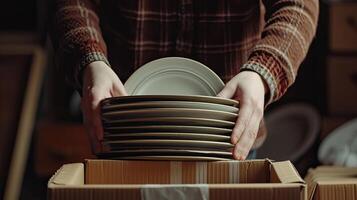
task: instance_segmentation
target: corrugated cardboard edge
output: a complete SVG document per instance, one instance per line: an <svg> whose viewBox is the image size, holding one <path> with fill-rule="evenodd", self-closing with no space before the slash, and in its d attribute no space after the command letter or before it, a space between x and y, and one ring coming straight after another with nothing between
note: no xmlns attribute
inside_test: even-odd
<svg viewBox="0 0 357 200"><path fill-rule="evenodd" d="M312 200L316 190L317 184L318 183L314 181L314 169L309 169L308 172L307 176L305 178L306 183L307 181L308 187L308 200Z"/></svg>
<svg viewBox="0 0 357 200"><path fill-rule="evenodd" d="M318 167L309 169L305 179L308 185L308 200L319 199L319 197L321 190L332 190L334 189L333 185L337 186L338 185L345 185L344 188L345 190L349 186L356 188L357 186L357 182L355 178L351 179L348 179L348 176L355 175L357 174L357 168L348 168L336 166L320 166ZM339 199L335 195L335 197L331 199ZM338 192L344 191L343 189Z"/></svg>
<svg viewBox="0 0 357 200"><path fill-rule="evenodd" d="M53 188L59 185L63 186L72 185L83 185L84 183L84 164L82 163L75 163L71 164L66 164L64 165L58 170L56 172L50 179L48 183L48 189Z"/></svg>
<svg viewBox="0 0 357 200"><path fill-rule="evenodd" d="M319 183L318 182L315 176L317 172L321 170L322 171L331 169L329 167L321 166L322 167L313 168L309 169L307 175L306 174L305 181L307 182L308 188L308 200L310 200L314 199L315 195L317 195L317 187Z"/></svg>

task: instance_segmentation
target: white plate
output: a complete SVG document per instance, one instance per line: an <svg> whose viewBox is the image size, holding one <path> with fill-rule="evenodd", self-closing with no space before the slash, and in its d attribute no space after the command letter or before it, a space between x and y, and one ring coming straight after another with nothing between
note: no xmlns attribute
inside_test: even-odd
<svg viewBox="0 0 357 200"><path fill-rule="evenodd" d="M211 96L189 95L135 95L131 96L124 96L107 98L101 101L101 105L103 106L110 105L116 105L126 103L140 102L147 101L183 101L198 102L202 102L219 104L231 106L236 106L240 103L235 100L218 97Z"/></svg>
<svg viewBox="0 0 357 200"><path fill-rule="evenodd" d="M186 108L195 109L214 110L227 112L236 113L238 112L238 108L236 107L219 104L210 103L202 102L179 101L178 101L143 101L145 102L140 102L126 103L110 105L104 105L102 108L102 113L112 111L127 110L132 109L136 109L161 108Z"/></svg>
<svg viewBox="0 0 357 200"><path fill-rule="evenodd" d="M223 89L224 85L223 81L210 69L204 65L196 61L190 59L179 57L166 57L149 62L138 69L131 75L124 85L128 94L133 95L173 94L174 95L198 95L215 96Z"/></svg>
<svg viewBox="0 0 357 200"><path fill-rule="evenodd" d="M120 148L122 149L130 146L133 147L141 147L145 146L147 147L154 146L171 147L175 147L179 146L184 147L195 147L211 149L227 149L227 150L233 147L232 143L224 142L207 141L191 140L174 140L152 139L143 139L141 140L133 140L107 141L103 141L103 144L109 146L111 150L112 149Z"/></svg>
<svg viewBox="0 0 357 200"><path fill-rule="evenodd" d="M138 118L134 119L122 120L104 121L103 124L104 128L112 127L131 126L153 125L175 125L196 126L206 126L211 127L228 128L232 129L233 128L235 124L234 122L219 120L209 119L203 118L199 118L177 117L168 117L162 118L158 117L160 118Z"/></svg>
<svg viewBox="0 0 357 200"><path fill-rule="evenodd" d="M266 114L265 123L268 130L268 134L265 142L257 151L257 158L268 158L279 161L284 160L290 160L294 162L298 161L313 145L318 135L320 126L320 117L318 111L313 107L306 104L297 103L287 104L277 108L271 112Z"/></svg>
<svg viewBox="0 0 357 200"><path fill-rule="evenodd" d="M111 152L121 150L138 150L155 149L159 149L157 150L164 149L182 150L186 150L188 149L192 150L205 151L220 151L232 153L232 148L228 149L213 148L207 147L203 147L185 146L129 146L121 147L117 145L113 145L103 144L104 149L105 147L105 152Z"/></svg>
<svg viewBox="0 0 357 200"><path fill-rule="evenodd" d="M318 154L318 158L321 163L329 165L332 164L348 166L350 161L348 159L350 155L357 155L357 144L356 140L357 136L357 118L349 121L331 132L323 141L319 148ZM351 164L355 167L357 167L357 163Z"/></svg>
<svg viewBox="0 0 357 200"><path fill-rule="evenodd" d="M130 156L126 157L112 158L113 159L117 159L136 160L166 160L183 161L224 161L233 160L231 159L222 158L214 157L209 157L191 156Z"/></svg>
<svg viewBox="0 0 357 200"><path fill-rule="evenodd" d="M130 150L118 150L100 154L99 156L108 158L118 156L116 157L123 156L136 156L140 155L145 156L161 155L161 156L165 155L186 156L194 156L215 157L219 157L232 158L232 153L230 152L218 151L208 151L185 149L134 149Z"/></svg>
<svg viewBox="0 0 357 200"><path fill-rule="evenodd" d="M127 140L148 139L169 139L188 140L198 140L211 141L226 142L230 142L230 136L221 135L209 134L192 133L172 132L144 132L142 133L128 133L112 134L108 134L104 135L105 142L106 141L123 140Z"/></svg>
<svg viewBox="0 0 357 200"><path fill-rule="evenodd" d="M165 125L157 126L153 125L149 126L138 126L116 127L107 127L105 128L105 132L104 134L127 133L146 132L175 132L196 133L211 134L226 135L231 135L232 131L232 129L220 128L215 127L199 126L185 126Z"/></svg>
<svg viewBox="0 0 357 200"><path fill-rule="evenodd" d="M115 111L111 111L102 113L102 118L105 120L124 119L143 118L167 117L185 117L200 118L204 118L220 120L235 122L238 115L234 113L225 112L221 111L208 110L198 109L174 108L156 108L154 109L141 109L133 110Z"/></svg>

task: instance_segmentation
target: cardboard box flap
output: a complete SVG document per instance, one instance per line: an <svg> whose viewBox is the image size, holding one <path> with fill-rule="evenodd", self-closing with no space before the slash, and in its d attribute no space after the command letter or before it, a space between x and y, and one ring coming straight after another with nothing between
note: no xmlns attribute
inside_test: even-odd
<svg viewBox="0 0 357 200"><path fill-rule="evenodd" d="M271 174L270 172L271 178L271 182L274 183L305 183L303 179L301 178L296 170L290 161L283 161L281 162L277 162L271 163Z"/></svg>
<svg viewBox="0 0 357 200"><path fill-rule="evenodd" d="M66 164L61 167L50 179L48 185L83 185L84 183L84 167L83 163L74 163L72 164Z"/></svg>

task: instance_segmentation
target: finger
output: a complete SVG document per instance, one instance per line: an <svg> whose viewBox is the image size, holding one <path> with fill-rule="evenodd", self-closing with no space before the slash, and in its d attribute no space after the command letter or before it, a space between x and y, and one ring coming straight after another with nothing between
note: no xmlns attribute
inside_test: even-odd
<svg viewBox="0 0 357 200"><path fill-rule="evenodd" d="M233 83L228 82L224 88L223 87L222 91L217 94L218 97L226 98L230 99L234 97L237 87L236 84L231 84Z"/></svg>
<svg viewBox="0 0 357 200"><path fill-rule="evenodd" d="M93 124L88 121L86 121L85 124L86 130L88 133L89 138L90 140L91 148L93 153L96 154L100 152L101 152L101 145L100 140L99 142L94 131L93 125L90 124Z"/></svg>
<svg viewBox="0 0 357 200"><path fill-rule="evenodd" d="M261 146L262 146L267 136L267 129L266 129L263 117L262 118L262 119L259 126L257 137L254 142L253 147L252 145L252 149L256 149Z"/></svg>
<svg viewBox="0 0 357 200"><path fill-rule="evenodd" d="M245 102L247 101L242 101L242 102L238 115L235 126L233 129L231 136L231 143L235 145L237 143L243 132L247 127L251 117L252 117L253 111L253 107L248 105L250 104Z"/></svg>
<svg viewBox="0 0 357 200"><path fill-rule="evenodd" d="M259 128L261 117L260 113L256 109L251 119L250 120L248 125L243 132L240 138L235 147L234 152L234 157L239 160L245 160L256 138Z"/></svg>
<svg viewBox="0 0 357 200"><path fill-rule="evenodd" d="M90 106L84 99L82 104L83 114L83 118L85 129L89 138L92 152L95 154L99 152L100 152L101 148L99 147L101 147L100 143L95 135L96 135L94 130L92 121L90 120L92 119L90 116Z"/></svg>
<svg viewBox="0 0 357 200"><path fill-rule="evenodd" d="M234 148L234 158L238 160L245 160L255 140L255 137L258 130L256 127L248 127L243 133L240 139Z"/></svg>
<svg viewBox="0 0 357 200"><path fill-rule="evenodd" d="M98 141L102 141L103 139L103 131L102 127L101 116L100 101L105 98L110 97L107 95L101 94L101 91L96 89L92 89L92 96L90 106L91 106L90 109L89 117L92 118L89 120L93 123L90 123L94 126L92 127L96 137Z"/></svg>
<svg viewBox="0 0 357 200"><path fill-rule="evenodd" d="M101 112L99 104L101 100L109 96L103 94L103 90L94 87L89 89L88 89L87 93L84 96L83 102L84 106L83 115L84 113L85 122L87 126L91 131L90 131L97 139L98 140L102 140L103 134L101 122Z"/></svg>
<svg viewBox="0 0 357 200"><path fill-rule="evenodd" d="M96 114L93 114L93 120L92 125L93 123L93 129L97 138L98 141L102 141L103 139L103 134L104 136L103 130L101 118L101 116L99 108L99 106L94 113Z"/></svg>

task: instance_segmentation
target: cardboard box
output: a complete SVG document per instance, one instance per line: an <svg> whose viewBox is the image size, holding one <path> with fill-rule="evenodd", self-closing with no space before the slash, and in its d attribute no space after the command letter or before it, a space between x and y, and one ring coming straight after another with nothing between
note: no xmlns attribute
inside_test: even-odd
<svg viewBox="0 0 357 200"><path fill-rule="evenodd" d="M330 24L329 29L330 37L330 49L335 52L345 52L350 51L355 52L357 49L356 25L357 14L356 9L357 11L357 3L352 1L346 2L339 1L335 1L330 4L330 8L329 12L330 16Z"/></svg>
<svg viewBox="0 0 357 200"><path fill-rule="evenodd" d="M61 167L49 181L48 186L48 199L54 200L107 199L206 199L214 200L227 199L264 200L305 200L307 196L307 188L304 182L293 166L290 161L278 162L273 163L269 160L231 161L207 162L153 161L133 161L111 160L86 160L84 164L80 163L68 164Z"/></svg>
<svg viewBox="0 0 357 200"><path fill-rule="evenodd" d="M350 56L330 56L328 59L327 83L328 107L330 114L348 116L348 115L355 116L357 113L357 58Z"/></svg>
<svg viewBox="0 0 357 200"><path fill-rule="evenodd" d="M357 198L357 168L332 167L330 166L321 166L314 169L310 169L305 179L308 185L308 199L311 200L353 200Z"/></svg>

